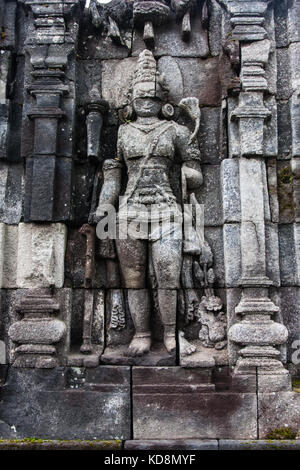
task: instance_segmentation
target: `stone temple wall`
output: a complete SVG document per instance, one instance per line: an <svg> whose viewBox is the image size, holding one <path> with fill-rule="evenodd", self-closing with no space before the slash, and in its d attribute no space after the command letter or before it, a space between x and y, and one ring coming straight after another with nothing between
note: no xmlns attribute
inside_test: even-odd
<svg viewBox="0 0 300 470"><path fill-rule="evenodd" d="M300 0L113 0L105 5L101 0L0 0L0 423L0 437L139 439L206 438L252 439L264 437L272 429L287 426L300 432L300 394L292 391L291 377L300 377ZM135 125L128 104L135 72L144 49L151 51L159 74L163 75L168 94L164 117L192 134L193 118L182 111L181 100L198 98L199 124L195 145L200 149L203 183L193 190L197 202L204 205L205 244L200 252L183 257L180 286L168 290L176 291L174 332L176 345L170 352L164 348L162 311L164 290L150 280L133 297L134 286L121 276L119 255L111 245L99 242L95 233L96 223L95 212L113 168L102 162L118 161L119 126ZM145 287L151 292L150 320L153 345L145 355L126 355L126 351L137 327L132 312L143 308ZM171 162L170 184L178 202L184 196L180 157ZM122 176L120 194L124 194L129 172L123 165L118 174ZM145 266L152 271L148 253ZM168 271L168 260L162 269Z"/></svg>

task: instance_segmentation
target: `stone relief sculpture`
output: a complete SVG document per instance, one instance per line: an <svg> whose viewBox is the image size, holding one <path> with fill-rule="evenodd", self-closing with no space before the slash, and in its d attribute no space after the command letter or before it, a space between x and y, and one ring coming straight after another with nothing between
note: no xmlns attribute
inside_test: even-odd
<svg viewBox="0 0 300 470"><path fill-rule="evenodd" d="M165 440L207 439L220 447L222 441L263 439L280 428L299 434L300 398L290 378L299 378L300 226L299 192L300 162L298 65L300 57L300 1L277 2L270 0L53 0L0 0L0 98L0 252L0 438L22 440L30 435L40 439L118 439L126 449L126 439L144 447L146 439ZM103 237L108 224L113 232Z"/></svg>
<svg viewBox="0 0 300 470"><path fill-rule="evenodd" d="M126 291L129 311L134 327L134 333L127 350L122 354L131 357L142 357L151 351L155 326L152 311L158 311L163 329L163 344L167 354L161 350L155 361L175 359L176 343L177 301L179 289L191 287L182 282L182 265L187 276L186 256L191 259L191 268L197 272L195 277L203 275L205 281L198 283L200 288L207 287L206 301L197 302L197 310L194 314L207 330L213 330L205 343L224 340L224 328L217 333L220 321L207 313L220 308L211 306L216 299L211 292L212 270L207 264L212 255L201 231L201 224L197 227L193 215L197 202L194 192L201 186L203 179L200 164L200 153L197 140L200 120L199 102L196 98L183 98L179 104L179 109L185 112L195 125L192 133L187 126L179 124L173 120L174 108L167 100L168 91L163 77L157 70L156 62L150 50L144 50L139 57L129 97L129 103L125 111L125 123L119 127L116 159L105 160L103 166L104 182L101 190L98 207L92 217L93 222L98 222L109 204L118 208L116 240L100 240L99 250L103 258L109 261L111 274L116 278L119 262L122 285ZM125 306L122 290L114 289L111 294L110 313L110 330L120 330L125 328ZM179 165L180 194L175 194L171 182L170 174L175 164ZM181 332L181 350L183 355L191 354L197 349L190 344ZM185 310L192 308L191 292L188 288L185 294ZM119 198L122 194L122 176L124 169L128 179L126 188L119 205ZM128 225L128 234L124 237L119 234L125 221ZM183 206L187 202L192 213L183 215ZM184 230L183 218L187 224L190 216L189 230ZM202 270L194 257L199 257L204 265ZM102 359L112 361L107 350ZM130 233L138 224L138 232ZM115 349L112 354L118 362ZM113 350L120 346L115 344Z"/></svg>
<svg viewBox="0 0 300 470"><path fill-rule="evenodd" d="M149 352L151 345L151 312L149 292L146 288L147 268L147 256L151 263L157 284L157 298L164 330L164 345L169 353L175 352L176 344L175 332L176 322L177 290L180 286L180 274L182 258L182 247L181 232L177 237L175 231L181 231L181 209L171 188L168 174L176 154L181 160L183 174L186 178L186 184L192 188L200 185L202 180L199 149L187 128L167 119L160 119L157 115L161 112L168 117L172 117L172 106L166 103L167 95L163 80L157 71L155 61L151 52L146 50L140 54L132 88L132 110L137 115L135 120L120 126L118 137L118 155L115 163L115 186L111 181L103 186L99 202L99 210L103 203L116 203L119 195L118 190L121 184L119 167L126 164L128 175L128 181L123 202L124 206L119 207L118 219L120 223L123 217L134 218L138 216L141 223L144 222L140 208L156 204L159 211L157 230L142 235L140 239L117 240L116 245L124 286L128 291L128 301L130 313L135 327L135 333L128 349L128 355L138 356ZM169 219L170 215L174 220L168 233L163 233L163 218ZM105 166L113 164L106 161ZM108 195L107 189L108 183L110 190Z"/></svg>

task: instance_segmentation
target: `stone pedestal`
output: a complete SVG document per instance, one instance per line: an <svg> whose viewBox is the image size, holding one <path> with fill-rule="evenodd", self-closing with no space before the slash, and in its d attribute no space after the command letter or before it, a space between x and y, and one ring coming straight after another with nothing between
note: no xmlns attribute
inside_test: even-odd
<svg viewBox="0 0 300 470"><path fill-rule="evenodd" d="M126 367L111 367L107 366L96 369L64 368L56 368L52 370L26 370L10 369L6 383L1 390L1 396L0 423L5 421L9 430L14 429L14 437L20 439L30 437L45 439L130 439L130 370ZM0 438L13 437L13 433L8 436L0 427Z"/></svg>
<svg viewBox="0 0 300 470"><path fill-rule="evenodd" d="M164 367L158 368L134 367L132 376L133 384L133 439L179 439L198 438L202 439L217 438L236 438L241 435L245 438L252 439L257 436L256 420L257 420L256 393L243 393L215 392L211 381L210 370L201 369L181 369L177 367Z"/></svg>

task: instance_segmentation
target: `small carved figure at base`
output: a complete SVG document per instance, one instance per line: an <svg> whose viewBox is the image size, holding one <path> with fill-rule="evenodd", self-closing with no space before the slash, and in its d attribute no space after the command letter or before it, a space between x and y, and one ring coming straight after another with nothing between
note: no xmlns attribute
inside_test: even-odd
<svg viewBox="0 0 300 470"><path fill-rule="evenodd" d="M213 295L211 296L203 296L200 303L198 313L198 321L203 326L199 332L199 338L203 346L210 348L223 349L227 345L226 336L226 317L224 312L220 311L222 308L222 300L218 297Z"/></svg>

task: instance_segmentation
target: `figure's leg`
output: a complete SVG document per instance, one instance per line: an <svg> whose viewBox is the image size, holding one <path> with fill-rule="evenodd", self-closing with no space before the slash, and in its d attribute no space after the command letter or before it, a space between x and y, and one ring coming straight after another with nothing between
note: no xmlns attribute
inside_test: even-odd
<svg viewBox="0 0 300 470"><path fill-rule="evenodd" d="M169 353L176 349L176 322L177 300L177 292L180 285L180 275L182 260L182 240L169 237L160 239L152 243L152 257L155 274L157 282L158 292L158 301L162 322L164 326L164 344Z"/></svg>
<svg viewBox="0 0 300 470"><path fill-rule="evenodd" d="M127 238L126 240L117 240L116 244L124 286L127 288L128 296L128 301L130 312L135 328L135 334L128 348L128 355L135 356L139 356L149 352L151 344L150 319L150 304L148 291L145 287L147 260L147 241Z"/></svg>

